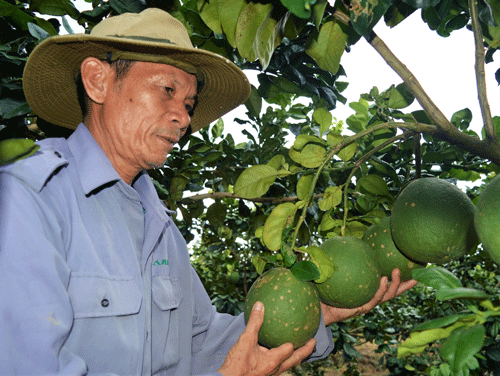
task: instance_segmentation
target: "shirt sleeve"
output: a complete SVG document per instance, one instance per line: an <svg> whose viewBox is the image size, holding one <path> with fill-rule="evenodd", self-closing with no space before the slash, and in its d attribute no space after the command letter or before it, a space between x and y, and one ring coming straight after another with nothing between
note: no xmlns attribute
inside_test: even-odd
<svg viewBox="0 0 500 376"><path fill-rule="evenodd" d="M73 313L67 289L70 273L65 260L62 244L63 238L60 222L46 202L37 199L38 193L34 191L23 182L5 173L0 173L0 348L0 374L19 375L36 374L54 375L58 374L87 375L86 362L63 347L73 324Z"/></svg>

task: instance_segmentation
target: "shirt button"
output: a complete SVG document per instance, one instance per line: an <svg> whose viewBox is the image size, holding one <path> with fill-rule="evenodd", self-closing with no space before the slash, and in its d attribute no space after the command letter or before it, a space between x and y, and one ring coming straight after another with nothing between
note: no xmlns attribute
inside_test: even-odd
<svg viewBox="0 0 500 376"><path fill-rule="evenodd" d="M102 307L106 308L107 307L109 306L109 301L107 299L103 299L101 302Z"/></svg>

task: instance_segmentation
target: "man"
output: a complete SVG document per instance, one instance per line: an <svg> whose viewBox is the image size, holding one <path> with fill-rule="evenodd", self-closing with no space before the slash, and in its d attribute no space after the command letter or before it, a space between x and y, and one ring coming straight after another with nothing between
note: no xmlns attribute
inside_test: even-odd
<svg viewBox="0 0 500 376"><path fill-rule="evenodd" d="M334 348L327 324L361 313L409 288L411 284L399 284L397 270L389 289L385 278L377 295L369 304L356 310L342 310L323 306L324 323L314 338L297 351L289 343L273 350L258 346L257 337L265 307L257 303L246 327L242 318L216 313L200 281L191 267L185 242L158 198L146 170L163 164L175 143L188 131L195 132L245 101L249 93L249 84L244 74L226 59L206 51L194 49L182 24L167 13L157 9L149 9L139 14L125 14L104 20L88 35L71 35L48 38L33 51L26 66L23 83L27 100L36 114L55 124L76 129L69 139L45 139L37 154L0 169L0 374L60 374L173 375L214 374L228 376L277 374L307 359L313 360L327 355Z"/></svg>

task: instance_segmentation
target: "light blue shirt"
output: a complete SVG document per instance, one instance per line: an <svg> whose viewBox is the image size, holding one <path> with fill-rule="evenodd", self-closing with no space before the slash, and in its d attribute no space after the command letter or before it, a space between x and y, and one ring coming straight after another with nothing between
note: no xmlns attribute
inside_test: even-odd
<svg viewBox="0 0 500 376"><path fill-rule="evenodd" d="M94 374L138 375L216 375L228 352L245 328L243 317L217 313L190 263L186 243L160 200L148 175L144 170L130 187L121 179L104 153L85 126L81 124L69 139L47 139L40 142L41 148L35 155L0 169L0 375L55 374L77 375ZM322 326L316 336L318 343L312 360L325 356L334 348L329 329Z"/></svg>

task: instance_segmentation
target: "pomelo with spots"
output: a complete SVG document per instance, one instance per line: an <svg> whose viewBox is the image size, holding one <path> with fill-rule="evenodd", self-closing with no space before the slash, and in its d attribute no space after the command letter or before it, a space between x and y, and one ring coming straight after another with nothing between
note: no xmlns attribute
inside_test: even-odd
<svg viewBox="0 0 500 376"><path fill-rule="evenodd" d="M292 343L295 348L301 347L311 339L317 332L321 318L321 309L318 291L312 282L306 282L296 278L289 269L278 267L270 270L261 275L252 285L245 300L244 317L247 323L254 304L260 300L264 305L264 320L258 338L260 344L269 348L274 348L286 343Z"/></svg>
<svg viewBox="0 0 500 376"><path fill-rule="evenodd" d="M334 266L334 272L325 282L316 284L321 300L328 305L340 308L353 308L361 306L371 300L377 291L380 284L381 273L373 252L369 245L361 239L349 236L337 237L328 239L321 244L320 248L328 255Z"/></svg>
<svg viewBox="0 0 500 376"><path fill-rule="evenodd" d="M430 263L443 264L459 258L475 249L478 242L474 224L475 207L466 194L453 184L443 179L429 177L413 180L400 192L395 201L392 210L390 224L392 236L395 244L406 257L418 263Z"/></svg>
<svg viewBox="0 0 500 376"><path fill-rule="evenodd" d="M390 217L384 217L379 224L375 224L369 227L364 234L362 239L371 247L373 251L382 275L391 278L393 269L397 268L401 271L400 278L402 282L412 279L412 271L417 268L421 268L423 266L412 261L402 254L396 246L392 238L390 227Z"/></svg>
<svg viewBox="0 0 500 376"><path fill-rule="evenodd" d="M474 220L477 233L483 248L492 260L498 265L500 265L500 236L499 232L500 224L500 175L497 176L491 180L480 195L477 204L477 208Z"/></svg>

